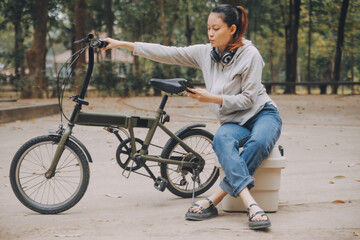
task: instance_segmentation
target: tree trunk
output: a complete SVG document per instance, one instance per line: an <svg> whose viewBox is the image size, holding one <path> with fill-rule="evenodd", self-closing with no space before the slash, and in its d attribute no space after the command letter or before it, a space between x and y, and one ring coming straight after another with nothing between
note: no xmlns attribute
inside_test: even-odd
<svg viewBox="0 0 360 240"><path fill-rule="evenodd" d="M307 82L312 82L311 77L311 47L312 29L312 0L309 0L309 14L308 39L308 54L307 71ZM311 86L308 86L308 94L311 94Z"/></svg>
<svg viewBox="0 0 360 240"><path fill-rule="evenodd" d="M163 45L168 46L169 44L168 38L167 35L167 30L165 14L165 0L161 0L158 2L160 2L161 20L162 38L163 38L162 43ZM170 73L170 69L169 65L164 65L164 74L166 78L169 78Z"/></svg>
<svg viewBox="0 0 360 240"><path fill-rule="evenodd" d="M20 18L18 18L13 22L14 26L15 34L15 43L14 48L15 54L14 52L15 58L15 77L16 81L19 81L21 77L24 77L25 73L25 60L23 43L24 41L23 32L21 22L21 16L17 16Z"/></svg>
<svg viewBox="0 0 360 240"><path fill-rule="evenodd" d="M274 34L271 34L269 41L269 59L270 67L269 65L270 71L270 81L273 82L274 82L274 61L273 63L274 53L273 51L274 47ZM271 94L272 87L269 87L267 93L270 94ZM274 31L274 24L271 24L271 29L273 33Z"/></svg>
<svg viewBox="0 0 360 240"><path fill-rule="evenodd" d="M342 51L344 40L344 34L345 24L348 6L349 6L349 0L343 0L341 10L339 21L337 37L336 51L335 60L334 71L333 75L334 77L334 82L339 82L340 78L341 65ZM334 85L333 90L333 94L337 94L338 85Z"/></svg>
<svg viewBox="0 0 360 240"><path fill-rule="evenodd" d="M104 1L105 7L104 5L105 15L105 21L106 27L107 37L113 37L113 32L114 18L114 14L112 10L112 0L106 0ZM110 61L111 61L111 50L107 50L106 53L106 59Z"/></svg>
<svg viewBox="0 0 360 240"><path fill-rule="evenodd" d="M297 74L297 59L298 41L297 41L299 21L300 8L301 0L290 0L290 7L289 24L286 30L286 81L290 83L295 83ZM295 94L295 85L286 86L284 93L289 94Z"/></svg>
<svg viewBox="0 0 360 240"><path fill-rule="evenodd" d="M355 62L354 55L354 37L352 34L351 39L351 65L350 67L351 79L350 79L352 83L354 82L354 60ZM355 90L354 85L352 85L351 90L352 88L352 94L355 94Z"/></svg>
<svg viewBox="0 0 360 240"><path fill-rule="evenodd" d="M252 5L253 1L251 1L246 5L248 6L247 11L247 15L249 20L250 20L250 19L252 20L253 18L253 9ZM251 39L251 35L252 29L250 24L252 24L252 22L253 21L249 21L247 29L246 33L246 37L247 39Z"/></svg>
<svg viewBox="0 0 360 240"><path fill-rule="evenodd" d="M195 28L191 27L189 14L188 12L186 15L186 28L185 35L187 40L187 44L188 46L192 44L192 36L194 29Z"/></svg>
<svg viewBox="0 0 360 240"><path fill-rule="evenodd" d="M87 7L86 0L76 0L75 5L75 36L76 40L79 40L86 37L88 33L87 32ZM85 54L82 54L79 58L76 64L75 86L75 91L80 94L83 79L85 75ZM81 44L75 46L75 50L77 51L81 49Z"/></svg>
<svg viewBox="0 0 360 240"><path fill-rule="evenodd" d="M47 92L47 85L45 75L46 53L47 52L46 45L47 26L48 14L48 0L36 0L34 6L35 14L34 38L32 47L26 51L27 64L29 69L29 77L34 80L32 84L31 91L31 97L36 97L38 98L43 97L44 92Z"/></svg>

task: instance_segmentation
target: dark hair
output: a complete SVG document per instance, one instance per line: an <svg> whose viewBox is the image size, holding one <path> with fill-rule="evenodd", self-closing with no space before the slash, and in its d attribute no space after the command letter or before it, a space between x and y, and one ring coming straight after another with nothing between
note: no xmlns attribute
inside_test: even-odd
<svg viewBox="0 0 360 240"><path fill-rule="evenodd" d="M244 45L242 41L242 39L244 36L247 28L248 22L248 20L246 12L244 8L240 6L234 6L227 4L222 4L212 9L211 13L218 13L224 22L230 27L233 25L237 26L236 27L236 31L233 36L233 41L230 42L227 48L228 51L233 51L240 47Z"/></svg>

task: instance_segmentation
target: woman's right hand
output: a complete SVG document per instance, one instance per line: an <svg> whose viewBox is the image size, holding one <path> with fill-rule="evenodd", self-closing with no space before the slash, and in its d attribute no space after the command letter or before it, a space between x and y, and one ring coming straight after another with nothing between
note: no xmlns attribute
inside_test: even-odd
<svg viewBox="0 0 360 240"><path fill-rule="evenodd" d="M102 40L108 43L108 45L104 48L101 50L106 50L114 48L122 48L127 49L131 51L135 50L134 49L134 44L133 42L121 41L110 38L106 38Z"/></svg>

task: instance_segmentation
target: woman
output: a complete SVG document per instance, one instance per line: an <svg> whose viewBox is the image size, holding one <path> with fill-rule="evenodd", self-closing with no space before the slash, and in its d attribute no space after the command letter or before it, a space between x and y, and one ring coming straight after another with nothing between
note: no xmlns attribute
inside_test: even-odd
<svg viewBox="0 0 360 240"><path fill-rule="evenodd" d="M197 101L210 103L211 108L221 122L221 126L214 136L213 147L226 176L220 184L220 189L209 197L199 201L191 206L185 216L189 220L204 220L217 216L218 212L215 206L228 194L234 197L240 197L246 207L248 205L249 225L251 229L267 228L271 226L270 219L256 203L249 191L254 185L253 175L262 162L269 154L280 135L282 122L275 104L266 93L261 81L262 70L264 63L257 49L244 36L247 26L247 16L245 10L241 7L234 7L230 5L221 5L214 8L209 15L207 25L210 44L202 45L195 45L183 48L162 46L157 44L120 41L108 38L103 39L110 44L103 50L114 48L123 48L133 51L134 55L145 57L161 63L182 65L201 69L204 77L206 89L190 89L193 93L188 95ZM240 155L239 147L244 147Z"/></svg>

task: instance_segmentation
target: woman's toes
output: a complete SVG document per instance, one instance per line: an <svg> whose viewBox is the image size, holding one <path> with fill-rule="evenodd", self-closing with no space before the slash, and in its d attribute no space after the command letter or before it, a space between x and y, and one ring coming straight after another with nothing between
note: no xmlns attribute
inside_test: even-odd
<svg viewBox="0 0 360 240"><path fill-rule="evenodd" d="M201 200L195 203L200 206L204 209L208 208L209 206L209 205L208 201L204 200ZM190 212L192 212L200 214L202 213L201 207L200 209L198 206L194 206L190 208Z"/></svg>

